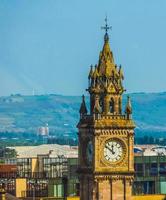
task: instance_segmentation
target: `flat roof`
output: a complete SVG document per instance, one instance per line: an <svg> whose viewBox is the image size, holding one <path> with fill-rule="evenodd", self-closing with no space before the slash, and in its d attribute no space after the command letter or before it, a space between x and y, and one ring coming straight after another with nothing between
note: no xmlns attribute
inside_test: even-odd
<svg viewBox="0 0 166 200"><path fill-rule="evenodd" d="M68 158L77 158L78 156L78 147L76 146L63 145L55 144L42 144L44 145L32 146L20 146L10 147L8 148L15 149L17 153L17 158L35 158L39 156L46 155L44 156L55 157L62 156L62 155Z"/></svg>
<svg viewBox="0 0 166 200"><path fill-rule="evenodd" d="M8 148L15 149L17 153L17 158L36 158L40 156L50 157L55 157L62 156L62 155L67 158L78 158L78 146L61 145L57 144L42 144L44 145L32 146L22 146L10 147ZM161 155L166 156L166 146L152 145L136 145L135 144L134 149L135 156L143 155L144 156L152 156Z"/></svg>

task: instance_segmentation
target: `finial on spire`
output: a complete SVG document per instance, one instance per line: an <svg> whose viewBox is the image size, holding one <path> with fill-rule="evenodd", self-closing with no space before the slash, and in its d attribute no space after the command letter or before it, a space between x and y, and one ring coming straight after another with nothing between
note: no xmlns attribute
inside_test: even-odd
<svg viewBox="0 0 166 200"><path fill-rule="evenodd" d="M105 22L105 26L103 26L100 28L105 30L104 40L107 41L109 40L108 31L108 30L112 29L112 26L108 26L108 20L106 15Z"/></svg>
<svg viewBox="0 0 166 200"><path fill-rule="evenodd" d="M82 101L79 112L80 112L80 116L82 117L82 116L87 114L87 110L85 101L85 97L86 96L82 95Z"/></svg>
<svg viewBox="0 0 166 200"><path fill-rule="evenodd" d="M88 79L92 78L94 72L93 67L93 65L90 66L90 70L89 74Z"/></svg>

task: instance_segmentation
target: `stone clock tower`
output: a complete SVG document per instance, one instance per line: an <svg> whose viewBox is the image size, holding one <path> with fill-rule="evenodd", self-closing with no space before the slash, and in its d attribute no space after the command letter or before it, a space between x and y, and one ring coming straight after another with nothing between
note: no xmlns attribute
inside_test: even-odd
<svg viewBox="0 0 166 200"><path fill-rule="evenodd" d="M132 193L132 184L134 172L134 155L133 151L134 139L134 128L135 126L131 116L132 112L130 98L128 97L124 115L122 112L122 93L125 91L122 84L124 78L121 66L117 66L114 61L113 54L110 48L109 41L109 37L107 32L109 28L106 21L106 26L103 27L106 31L104 38L104 43L102 51L100 52L98 64L91 67L88 79L89 79L89 85L87 90L90 95L90 114L87 110L84 95L82 98L82 103L80 109L80 120L78 124L79 134L78 132L79 142L79 167L78 171L80 180L80 200L130 200Z"/></svg>

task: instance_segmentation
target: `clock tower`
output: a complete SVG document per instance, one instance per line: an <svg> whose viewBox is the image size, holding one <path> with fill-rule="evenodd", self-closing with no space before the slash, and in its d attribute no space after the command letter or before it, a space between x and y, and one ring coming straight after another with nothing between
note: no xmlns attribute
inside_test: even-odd
<svg viewBox="0 0 166 200"><path fill-rule="evenodd" d="M85 101L85 97L83 95L80 110L80 120L77 126L79 130L78 134L79 140L79 166L78 170L80 182L80 200L130 200L132 195L132 183L134 176L134 155L133 151L134 139L134 129L135 125L132 119L132 110L130 98L128 97L124 113L122 107L122 95L125 91L122 83L124 78L123 74L122 67L115 64L112 51L111 51L109 43L108 29L110 28L107 24L107 18L106 20L105 31L103 48L99 56L99 60L97 65L91 67L88 78L89 80L89 85L87 90L90 95L90 112L88 113Z"/></svg>

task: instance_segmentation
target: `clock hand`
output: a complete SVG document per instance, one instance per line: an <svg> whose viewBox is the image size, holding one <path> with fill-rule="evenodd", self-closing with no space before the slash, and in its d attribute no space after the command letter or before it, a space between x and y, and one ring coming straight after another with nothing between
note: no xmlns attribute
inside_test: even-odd
<svg viewBox="0 0 166 200"><path fill-rule="evenodd" d="M112 150L113 154L115 154L114 147L114 145L112 145Z"/></svg>
<svg viewBox="0 0 166 200"><path fill-rule="evenodd" d="M112 152L112 154L115 154L115 152L110 148L106 145L106 148Z"/></svg>

